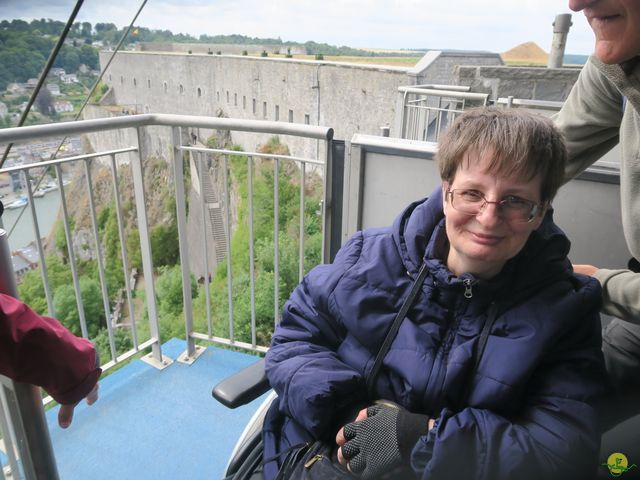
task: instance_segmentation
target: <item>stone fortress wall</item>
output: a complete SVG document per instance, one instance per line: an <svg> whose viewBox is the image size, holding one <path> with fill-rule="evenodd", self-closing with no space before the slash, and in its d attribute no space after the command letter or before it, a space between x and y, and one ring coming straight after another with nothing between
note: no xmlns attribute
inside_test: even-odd
<svg viewBox="0 0 640 480"><path fill-rule="evenodd" d="M249 54L259 54L264 51L270 54L285 54L289 52L293 55L303 55L307 54L306 49L301 46L289 46L278 44L217 44L195 43L174 43L138 42L138 49L142 51L167 52L175 52L186 53L190 51L193 53L208 54L217 54L218 51L222 54L229 54L242 55L245 51Z"/></svg>

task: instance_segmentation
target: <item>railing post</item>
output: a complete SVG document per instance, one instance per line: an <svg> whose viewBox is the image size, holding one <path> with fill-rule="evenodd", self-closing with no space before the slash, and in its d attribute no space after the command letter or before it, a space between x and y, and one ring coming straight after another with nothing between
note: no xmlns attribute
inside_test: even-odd
<svg viewBox="0 0 640 480"><path fill-rule="evenodd" d="M280 322L279 293L279 264L280 260L279 241L279 172L279 160L274 157L274 233L274 312L274 325L277 326Z"/></svg>
<svg viewBox="0 0 640 480"><path fill-rule="evenodd" d="M69 222L69 217L64 189L63 178L60 165L56 164L55 169L60 192L61 207L63 214L63 223L67 245L67 250L69 257L69 265L71 270L74 289L76 297L76 302L82 335L87 340L89 337L80 286L79 274L78 274L73 245L73 238L71 234L71 228Z"/></svg>
<svg viewBox="0 0 640 480"><path fill-rule="evenodd" d="M142 142L140 128L137 128L138 149L137 155L133 155L133 160L131 165L133 178L134 192L140 239L141 256L143 267L144 282L151 336L156 340L151 346L152 352L141 359L159 369L163 369L172 363L171 359L162 355L161 348L161 340L154 284L153 269L148 221L146 211L144 181L142 166L143 153L141 149Z"/></svg>
<svg viewBox="0 0 640 480"><path fill-rule="evenodd" d="M332 157L333 151L331 138L325 142L326 153L325 151L325 159L324 174L325 184L322 213L323 211L322 226L322 242L321 263L329 263L331 260L331 242L332 200Z"/></svg>
<svg viewBox="0 0 640 480"><path fill-rule="evenodd" d="M55 309L53 303L53 296L49 282L48 277L44 252L35 206L31 183L27 181L27 189L29 202L29 206L31 211L34 229L35 240L37 247L40 263L41 274L47 302L49 316L55 317Z"/></svg>
<svg viewBox="0 0 640 480"><path fill-rule="evenodd" d="M183 308L185 323L187 350L180 355L178 359L179 362L189 364L193 363L200 354L204 352L204 348L195 345L195 341L192 335L193 331L193 315L191 293L191 284L189 262L189 253L187 236L185 194L184 177L184 160L182 150L179 148L181 144L181 131L180 127L172 127L173 159L172 158L174 176L179 246L179 250L181 266L183 298Z"/></svg>
<svg viewBox="0 0 640 480"><path fill-rule="evenodd" d="M117 363L117 353L115 343L112 320L112 314L109 302L109 298L102 249L99 234L99 230L96 215L96 211L91 174L91 159L84 161L85 173L89 199L91 221L92 225L96 248L96 256L104 310L105 314L108 337L110 349L113 361Z"/></svg>
<svg viewBox="0 0 640 480"><path fill-rule="evenodd" d="M30 480L45 479L57 480L59 477L38 388L32 385L15 382L3 378L0 386L4 391L9 411L9 418L13 420L13 428L17 436L16 443L25 477ZM17 298L17 292L8 242L7 235L4 230L0 230L0 292ZM18 479L20 472L13 472ZM8 436L8 431L3 433Z"/></svg>

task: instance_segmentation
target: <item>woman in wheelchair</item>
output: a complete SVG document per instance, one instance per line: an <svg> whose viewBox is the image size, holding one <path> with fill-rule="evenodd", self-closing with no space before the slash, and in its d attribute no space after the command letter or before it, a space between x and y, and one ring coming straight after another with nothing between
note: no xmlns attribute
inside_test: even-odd
<svg viewBox="0 0 640 480"><path fill-rule="evenodd" d="M368 478L481 479L589 479L596 473L599 436L594 401L605 392L606 376L602 359L599 313L601 293L597 280L574 274L567 256L571 243L553 222L550 206L563 178L566 150L561 136L548 119L521 110L489 107L462 113L440 141L437 161L443 184L430 197L407 206L391 227L360 231L343 246L332 264L315 267L290 296L266 357L266 373L278 396L268 412L263 430L265 479L275 479L283 464L301 456L298 447L319 439L334 447L334 462L344 465L345 474ZM405 315L397 315L415 283L419 285ZM384 351L379 371L371 374L379 351ZM313 460L302 470L313 479ZM399 316L399 329L389 334L393 322ZM386 338L391 344L386 352L382 345Z"/></svg>

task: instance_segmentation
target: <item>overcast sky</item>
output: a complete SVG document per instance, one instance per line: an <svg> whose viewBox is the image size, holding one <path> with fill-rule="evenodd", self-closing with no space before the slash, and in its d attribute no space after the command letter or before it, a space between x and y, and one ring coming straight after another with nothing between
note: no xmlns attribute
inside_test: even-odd
<svg viewBox="0 0 640 480"><path fill-rule="evenodd" d="M551 44L553 19L557 13L569 13L566 0L292 0L149 0L135 25L155 29L165 29L194 35L237 34L259 37L279 37L286 41L304 42L309 40L341 46L381 48L435 48L487 50L500 53L526 41L534 41L547 52ZM0 0L0 20L46 18L65 21L75 5L75 0ZM78 16L78 21L111 22L122 28L130 23L142 0L86 0ZM589 54L593 47L593 34L581 13L575 14L565 52L573 54Z"/></svg>

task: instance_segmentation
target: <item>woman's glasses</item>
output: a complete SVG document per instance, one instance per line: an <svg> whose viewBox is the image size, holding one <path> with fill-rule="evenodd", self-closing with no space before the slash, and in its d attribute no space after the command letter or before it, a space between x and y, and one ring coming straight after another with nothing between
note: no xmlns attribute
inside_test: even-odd
<svg viewBox="0 0 640 480"><path fill-rule="evenodd" d="M477 215L484 209L487 204L494 204L497 206L498 214L504 219L511 222L522 223L531 222L537 214L541 206L535 202L513 195L508 195L498 201L489 201L485 198L484 194L476 190L454 189L446 192L450 199L451 205L454 209L464 214L471 215Z"/></svg>

